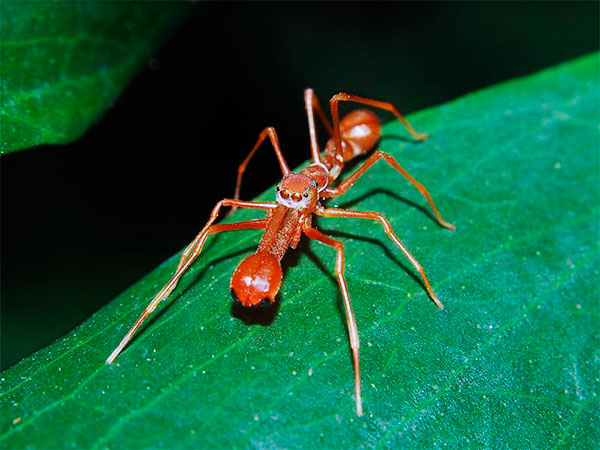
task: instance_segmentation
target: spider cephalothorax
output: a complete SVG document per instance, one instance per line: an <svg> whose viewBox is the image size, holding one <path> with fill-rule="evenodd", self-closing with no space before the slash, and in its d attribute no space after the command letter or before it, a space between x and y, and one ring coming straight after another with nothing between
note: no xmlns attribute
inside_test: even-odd
<svg viewBox="0 0 600 450"><path fill-rule="evenodd" d="M318 193L316 183L309 177L301 173L289 173L282 179L281 183L277 186L276 199L278 203L289 208L298 209L305 209L312 206L318 200Z"/></svg>

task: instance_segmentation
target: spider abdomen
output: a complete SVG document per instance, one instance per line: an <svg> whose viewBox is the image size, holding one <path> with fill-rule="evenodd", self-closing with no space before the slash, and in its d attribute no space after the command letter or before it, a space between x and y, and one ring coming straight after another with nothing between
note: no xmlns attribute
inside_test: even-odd
<svg viewBox="0 0 600 450"><path fill-rule="evenodd" d="M375 146L381 135L381 124L377 116L372 112L365 109L352 111L340 120L340 136L342 140L342 144L344 161L348 161L359 155L367 152ZM332 138L327 142L326 153L330 153L335 154L335 140Z"/></svg>

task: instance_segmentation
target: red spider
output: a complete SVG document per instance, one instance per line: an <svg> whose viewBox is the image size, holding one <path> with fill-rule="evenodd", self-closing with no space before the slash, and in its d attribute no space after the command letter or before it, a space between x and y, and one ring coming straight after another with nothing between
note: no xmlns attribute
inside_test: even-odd
<svg viewBox="0 0 600 450"><path fill-rule="evenodd" d="M344 243L325 235L311 225L312 215L337 218L371 219L380 222L386 233L400 249L420 275L431 298L441 310L443 306L436 296L422 267L396 235L387 219L380 213L322 207L321 200L341 196L378 160L383 159L412 183L427 200L440 225L454 231L456 227L442 218L426 188L401 167L391 155L381 151L374 152L358 170L336 186L332 186L340 174L346 162L371 150L381 138L381 124L375 114L368 110L356 110L339 119L338 102L351 101L386 110L394 114L416 140L426 140L428 135L417 132L391 103L340 93L331 97L330 104L333 128L329 123L311 89L306 89L304 96L308 119L313 163L298 173L291 172L281 151L275 128L267 127L260 133L257 143L239 167L234 199L222 199L214 208L206 225L184 251L174 274L167 284L160 290L106 361L109 365L117 357L143 322L175 288L179 280L200 253L209 235L227 231L257 229L265 230L256 252L243 260L232 275L231 288L244 307L252 307L274 301L281 285L282 277L281 260L289 247L295 248L303 234L334 248L337 252L336 273L343 300L354 364L356 413L362 416L362 404L360 387L359 336L344 274ZM270 139L280 166L283 177L276 189L276 202L239 201L239 195L242 177L248 163L266 137ZM223 206L261 209L267 211L266 218L228 224L213 224ZM315 129L314 109L329 132L330 138L322 155L318 146Z"/></svg>

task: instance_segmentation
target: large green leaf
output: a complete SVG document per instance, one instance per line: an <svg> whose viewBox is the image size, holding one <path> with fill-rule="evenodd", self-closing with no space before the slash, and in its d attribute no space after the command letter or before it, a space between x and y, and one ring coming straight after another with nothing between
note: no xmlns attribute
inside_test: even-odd
<svg viewBox="0 0 600 450"><path fill-rule="evenodd" d="M454 447L529 448L598 446L598 293L599 124L599 55L593 55L520 80L509 82L412 116L415 125L433 136L424 144L412 143L397 122L386 125L383 146L429 187L444 215L459 226L455 234L437 226L417 193L387 166L377 166L337 203L357 209L382 211L425 268L447 309L438 312L405 260L377 225L368 221L318 220L320 228L346 242L348 279L361 337L365 417L355 417L351 360L336 282L332 277L334 251L315 242L287 255L288 268L280 296L281 306L272 323L264 327L232 310L228 279L243 256L251 251L261 235L257 232L237 232L215 238L172 296L111 367L104 360L176 265L176 255L64 338L2 374L2 447L9 448L242 447ZM241 210L233 219L253 216Z"/></svg>
<svg viewBox="0 0 600 450"><path fill-rule="evenodd" d="M164 33L182 11L182 5L163 3L78 1L72 2L39 1L2 1L0 5L1 98L0 117L2 124L2 136L0 140L0 155L42 144L61 144L76 140L115 99L131 78L164 38Z"/></svg>

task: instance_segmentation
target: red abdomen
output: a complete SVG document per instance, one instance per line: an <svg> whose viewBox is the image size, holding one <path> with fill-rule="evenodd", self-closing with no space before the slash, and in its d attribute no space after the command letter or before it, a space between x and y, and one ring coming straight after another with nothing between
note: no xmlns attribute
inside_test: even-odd
<svg viewBox="0 0 600 450"><path fill-rule="evenodd" d="M359 155L367 152L375 146L381 135L381 125L377 116L373 112L363 109L353 111L342 118L340 122L340 135L342 142L343 155L344 161L348 161ZM326 156L330 155L335 156L335 143L332 137L328 142L326 148Z"/></svg>

